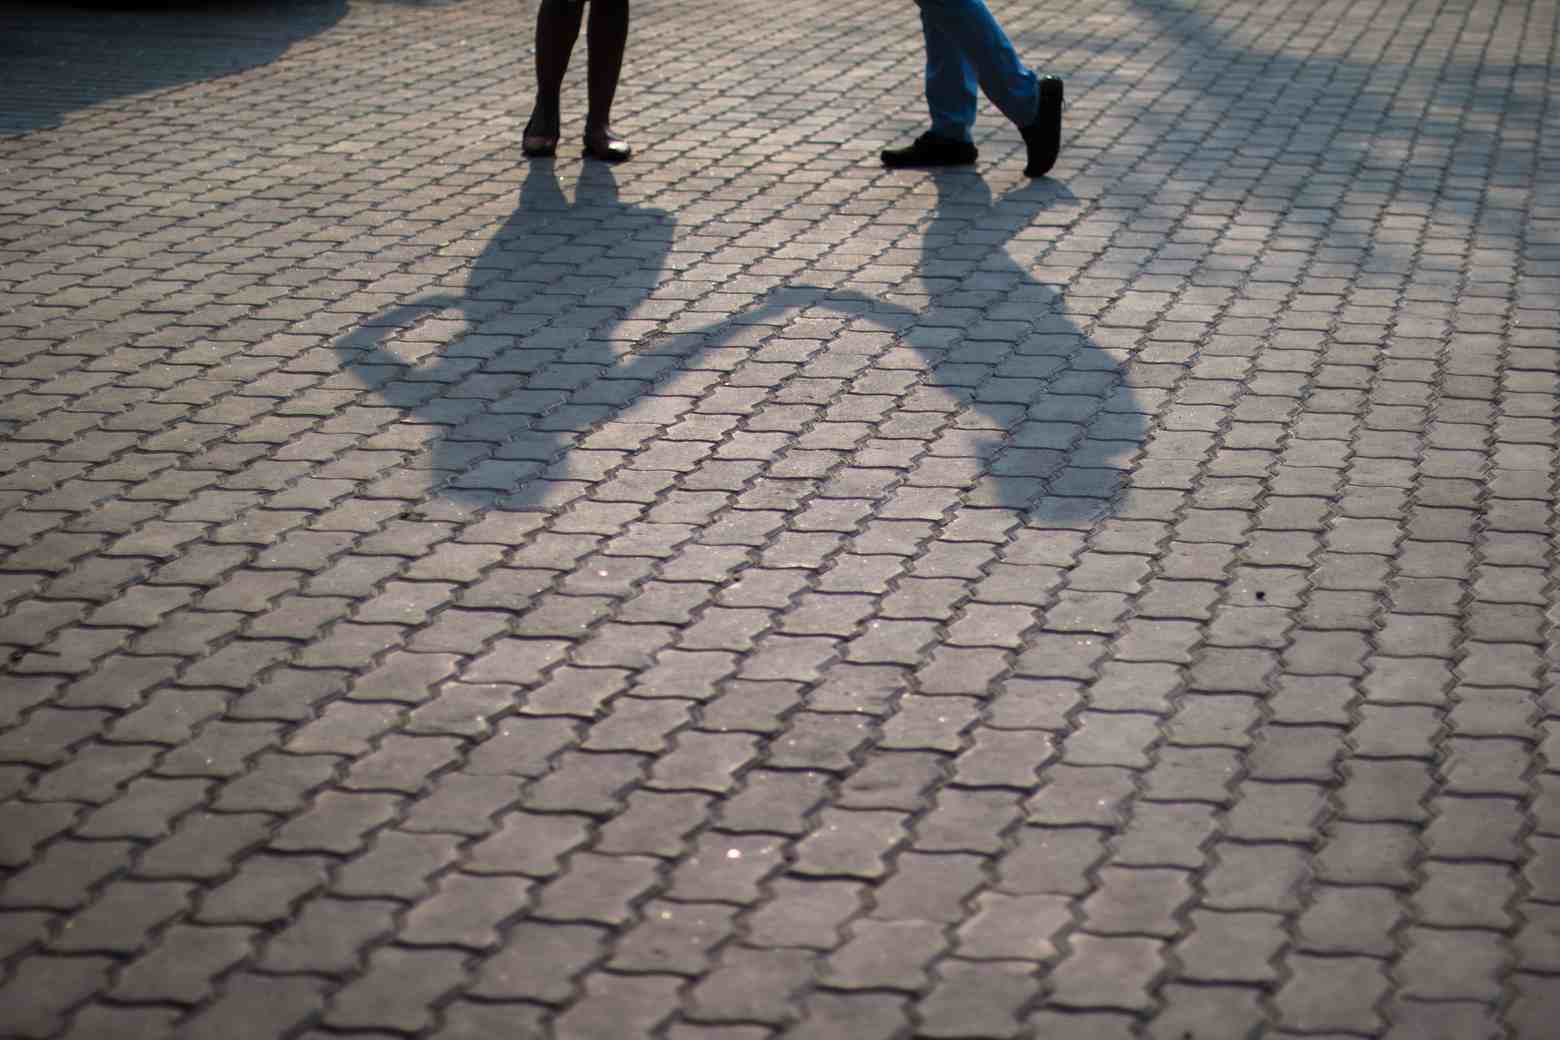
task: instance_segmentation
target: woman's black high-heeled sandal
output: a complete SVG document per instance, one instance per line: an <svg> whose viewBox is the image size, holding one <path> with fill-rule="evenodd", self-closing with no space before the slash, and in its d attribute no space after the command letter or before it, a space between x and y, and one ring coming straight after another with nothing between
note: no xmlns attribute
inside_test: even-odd
<svg viewBox="0 0 1560 1040"><path fill-rule="evenodd" d="M633 155L632 146L625 140L617 137L607 128L587 129L584 138L584 156L602 161L614 163L626 161Z"/></svg>
<svg viewBox="0 0 1560 1040"><path fill-rule="evenodd" d="M559 132L556 121L551 128L551 134L537 131L538 118L533 114L522 135L522 153L529 157L555 157L559 139Z"/></svg>

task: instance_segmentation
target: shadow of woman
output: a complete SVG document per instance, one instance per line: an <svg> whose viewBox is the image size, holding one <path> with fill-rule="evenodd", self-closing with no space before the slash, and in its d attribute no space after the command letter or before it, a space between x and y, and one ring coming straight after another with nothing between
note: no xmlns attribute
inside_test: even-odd
<svg viewBox="0 0 1560 1040"><path fill-rule="evenodd" d="M926 290L903 294L919 306L858 290L799 282L770 292L754 307L670 334L657 330L654 290L662 281L676 225L666 211L622 202L610 167L587 164L570 203L549 162L531 164L516 209L476 256L460 293L424 296L383 312L334 344L349 374L410 416L374 438L376 446L426 450L427 487L449 512L558 510L605 479L633 453L659 445L671 470L692 468L678 443L661 435L731 371L723 354L749 357L797 321L824 319L838 332L808 362L831 357L845 393L879 398L878 458L910 459L910 484L943 488L967 505L1015 510L1032 524L1087 525L1105 514L1144 435L1147 420L1111 354L1089 340L1063 310L1059 292L1033 278L1009 251L1011 241L1066 192L1052 182L1027 185L994 202L987 183L971 171L931 177L936 196L912 272ZM743 383L772 403L785 386Z"/></svg>

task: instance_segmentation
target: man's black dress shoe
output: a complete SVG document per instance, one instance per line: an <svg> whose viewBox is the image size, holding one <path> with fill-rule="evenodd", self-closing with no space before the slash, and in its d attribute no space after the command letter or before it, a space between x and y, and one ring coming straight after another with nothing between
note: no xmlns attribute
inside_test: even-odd
<svg viewBox="0 0 1560 1040"><path fill-rule="evenodd" d="M908 146L895 149L886 149L881 152L882 165L892 168L936 167L973 164L978 156L978 150L973 143L945 137L929 131L924 133Z"/></svg>
<svg viewBox="0 0 1560 1040"><path fill-rule="evenodd" d="M627 161L632 155L634 150L628 142L612 134L609 128L587 129L584 139L584 156L612 163Z"/></svg>
<svg viewBox="0 0 1560 1040"><path fill-rule="evenodd" d="M1041 78L1039 106L1035 122L1020 130L1027 147L1027 162L1024 173L1031 177L1041 177L1048 173L1055 164L1059 151L1064 93L1062 80L1054 75Z"/></svg>

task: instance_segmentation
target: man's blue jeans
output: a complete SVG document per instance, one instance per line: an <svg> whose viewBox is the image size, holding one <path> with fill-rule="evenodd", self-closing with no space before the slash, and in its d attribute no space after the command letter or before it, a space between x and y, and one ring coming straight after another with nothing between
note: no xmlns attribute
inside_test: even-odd
<svg viewBox="0 0 1560 1040"><path fill-rule="evenodd" d="M980 88L998 109L1020 128L1034 122L1039 106L1039 77L1021 62L1013 46L983 0L916 0L921 12L926 54L926 94L934 134L970 142Z"/></svg>

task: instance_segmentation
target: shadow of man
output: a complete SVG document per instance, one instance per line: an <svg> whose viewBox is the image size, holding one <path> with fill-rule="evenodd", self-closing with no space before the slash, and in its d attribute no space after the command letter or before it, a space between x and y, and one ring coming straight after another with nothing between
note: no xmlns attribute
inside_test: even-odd
<svg viewBox="0 0 1560 1040"><path fill-rule="evenodd" d="M680 459L660 435L730 372L731 364L709 360L718 353L749 357L795 322L823 319L846 335L825 344L810 360L834 356L841 394L879 395L881 420L870 437L919 444L911 451L873 453L906 461L911 484L945 488L966 505L1012 509L1030 524L1089 524L1105 514L1144 435L1146 419L1112 355L1086 337L1063 309L1059 292L1033 278L1008 248L1048 205L1069 197L1055 182L1031 184L994 201L987 183L973 172L946 172L930 178L936 197L919 237L919 258L901 299L803 282L768 292L757 306L698 326L680 318L675 334L657 330L654 291L662 281L676 225L667 211L621 202L611 168L587 163L570 203L549 161L531 164L515 210L474 259L461 292L421 297L385 311L334 343L348 374L410 416L376 439L379 447L427 448L428 492L459 514L483 510L554 511L585 494L631 454L658 444ZM769 402L783 392L783 384L760 389Z"/></svg>

